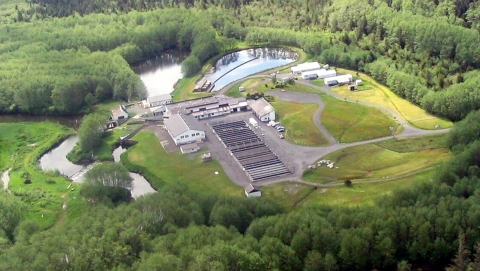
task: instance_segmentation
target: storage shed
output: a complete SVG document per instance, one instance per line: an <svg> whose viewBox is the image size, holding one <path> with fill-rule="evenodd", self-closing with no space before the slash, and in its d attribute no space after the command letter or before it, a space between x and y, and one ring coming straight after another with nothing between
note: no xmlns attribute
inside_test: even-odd
<svg viewBox="0 0 480 271"><path fill-rule="evenodd" d="M245 187L245 194L248 198L253 197L261 197L261 192L259 188L255 187L251 184Z"/></svg>
<svg viewBox="0 0 480 271"><path fill-rule="evenodd" d="M357 86L359 86L363 85L363 81L361 79L357 79L355 82L356 87Z"/></svg>
<svg viewBox="0 0 480 271"><path fill-rule="evenodd" d="M201 148L195 143L190 143L192 144L188 144L180 146L180 151L181 149L182 154L186 154L195 152L199 150Z"/></svg>
<svg viewBox="0 0 480 271"><path fill-rule="evenodd" d="M122 105L120 105L117 109L113 110L112 109L112 113L110 117L110 120L115 121L124 120L128 118L128 114L124 106Z"/></svg>

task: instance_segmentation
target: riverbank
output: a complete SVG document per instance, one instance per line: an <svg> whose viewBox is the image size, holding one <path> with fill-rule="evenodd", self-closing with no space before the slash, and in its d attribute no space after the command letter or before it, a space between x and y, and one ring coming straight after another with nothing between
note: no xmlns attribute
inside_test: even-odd
<svg viewBox="0 0 480 271"><path fill-rule="evenodd" d="M78 193L77 185L72 183L66 178L55 171L43 172L40 168L37 162L40 156L53 148L57 145L64 139L74 133L73 129L49 122L35 123L0 123L0 148L2 151L0 154L0 168L4 170L11 167L10 175L9 188L12 194L20 198L25 204L25 218L35 220L43 230L51 227L56 223L58 218L64 210L62 208L63 203L71 206L66 219L69 220L83 212L85 205Z"/></svg>

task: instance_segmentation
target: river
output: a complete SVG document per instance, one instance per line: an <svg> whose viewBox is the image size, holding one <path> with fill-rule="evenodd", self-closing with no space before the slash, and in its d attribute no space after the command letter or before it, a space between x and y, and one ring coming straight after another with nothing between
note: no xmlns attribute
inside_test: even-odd
<svg viewBox="0 0 480 271"><path fill-rule="evenodd" d="M172 52L163 54L155 58L153 58L131 66L132 70L137 73L144 84L148 92L148 96L153 96L170 93L174 90L174 86L177 81L183 77L181 70L181 62L187 57L187 53L179 52Z"/></svg>
<svg viewBox="0 0 480 271"><path fill-rule="evenodd" d="M216 62L215 67L215 72L205 76L205 79L213 82L219 79L215 84L214 90L218 90L231 82L235 81L255 73L281 66L295 61L298 55L295 51L283 48L266 48L258 48L242 50L225 55ZM171 93L174 89L175 83L183 77L181 71L181 63L186 57L187 53L168 53L132 66L133 71L138 74L140 78L146 87L149 96Z"/></svg>
<svg viewBox="0 0 480 271"><path fill-rule="evenodd" d="M57 170L62 174L69 177L73 182L82 183L84 179L84 173L97 164L76 165L69 161L66 157L68 153L75 145L78 140L78 136L71 136L62 142L61 144L54 148L49 152L45 154L40 158L39 163L42 170ZM148 181L141 175L134 173L130 173L130 175L133 179L133 186L131 190L132 197L137 198L143 195L155 192ZM112 153L115 162L119 162L121 153L125 152L127 150L119 146Z"/></svg>

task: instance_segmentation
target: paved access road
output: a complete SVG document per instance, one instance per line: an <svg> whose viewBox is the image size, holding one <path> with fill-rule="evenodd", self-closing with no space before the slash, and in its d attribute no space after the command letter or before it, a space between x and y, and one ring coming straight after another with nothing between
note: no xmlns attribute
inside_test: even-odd
<svg viewBox="0 0 480 271"><path fill-rule="evenodd" d="M374 103L352 100L339 95L331 90L328 86L317 86L305 80L297 80L296 83L308 86L314 89L324 92L333 97L343 101L361 104L377 108L383 112L387 112L394 119L403 127L403 131L397 135L350 143L338 143L321 123L320 116L325 106L325 104L319 95L307 93L275 90L267 92L267 95L271 95L281 100L298 102L313 103L317 103L319 106L313 117L314 122L318 129L326 136L330 143L330 146L320 147L306 147L293 144L285 140L279 139L278 134L275 129L267 127L264 123L262 128L266 137L266 142L274 151L276 150L280 158L288 165L293 166L293 174L286 177L272 179L256 182L259 186L288 181L292 181L322 187L329 187L333 184L321 184L308 182L301 179L303 173L307 167L328 154L345 148L379 142L399 137L414 137L447 133L450 129L428 130L420 129L412 126L400 115L395 111L390 108L380 105ZM256 74L231 83L216 93L222 94L227 90L240 81L255 78L270 78L270 75ZM231 179L239 186L245 186L249 184L248 179ZM374 182L389 181L393 179L381 179Z"/></svg>

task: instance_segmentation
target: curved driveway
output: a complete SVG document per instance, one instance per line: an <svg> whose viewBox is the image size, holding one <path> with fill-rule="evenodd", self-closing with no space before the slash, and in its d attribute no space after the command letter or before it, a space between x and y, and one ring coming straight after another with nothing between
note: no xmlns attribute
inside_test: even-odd
<svg viewBox="0 0 480 271"><path fill-rule="evenodd" d="M308 93L275 90L267 92L268 95L272 95L281 100L297 102L312 103L316 103L320 106L313 116L315 124L318 128L327 138L331 145L323 147L308 147L296 145L284 140L274 140L279 137L274 129L265 129L266 138L266 142L274 152L277 150L283 154L279 157L288 165L293 165L293 174L285 177L255 182L259 186L288 181L292 181L322 187L331 187L335 184L321 184L304 181L300 178L307 167L326 155L341 149L362 145L379 142L398 137L413 137L446 133L451 129L427 130L420 129L410 125L400 114L388 107L369 102L359 101L346 98L332 91L326 86L318 86L304 80L298 80L297 83L325 92L331 96L343 101L361 104L377 108L383 112L387 112L394 119L404 128L402 132L397 135L350 143L338 143L328 131L320 122L320 116L325 106L319 95ZM270 78L270 75L258 74L240 79L229 84L216 93L222 94L234 85L241 81L253 78ZM374 182L391 181L392 179L373 180ZM237 185L244 186L249 184L240 183L233 180Z"/></svg>

